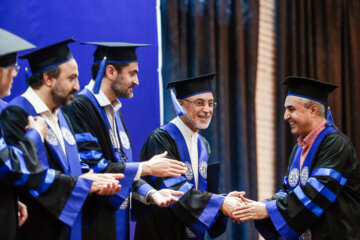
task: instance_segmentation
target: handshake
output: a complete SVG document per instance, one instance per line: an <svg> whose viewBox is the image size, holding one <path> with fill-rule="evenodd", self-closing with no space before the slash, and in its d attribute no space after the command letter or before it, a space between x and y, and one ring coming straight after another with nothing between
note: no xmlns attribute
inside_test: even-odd
<svg viewBox="0 0 360 240"><path fill-rule="evenodd" d="M238 223L245 222L251 220L256 220L263 219L269 217L268 213L266 209L265 203L255 201L248 199L244 197L245 192L234 191L229 193L226 197L220 209L224 215L229 216L233 221Z"/></svg>

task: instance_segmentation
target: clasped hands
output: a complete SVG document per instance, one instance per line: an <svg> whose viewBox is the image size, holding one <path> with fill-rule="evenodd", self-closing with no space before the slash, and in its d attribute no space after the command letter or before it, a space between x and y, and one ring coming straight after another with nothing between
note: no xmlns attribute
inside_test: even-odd
<svg viewBox="0 0 360 240"><path fill-rule="evenodd" d="M266 209L265 203L255 201L248 199L244 197L245 192L239 192L235 191L229 193L226 197L221 207L221 211L222 211L224 215L229 216L233 221L238 223L245 222L251 220L256 220L263 219L269 217L268 213Z"/></svg>

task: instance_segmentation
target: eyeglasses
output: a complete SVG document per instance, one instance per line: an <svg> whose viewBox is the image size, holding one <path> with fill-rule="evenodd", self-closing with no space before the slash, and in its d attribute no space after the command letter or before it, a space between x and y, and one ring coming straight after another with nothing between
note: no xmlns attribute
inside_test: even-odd
<svg viewBox="0 0 360 240"><path fill-rule="evenodd" d="M17 64L19 63L15 63L12 67L13 67L13 75L14 77L17 76L18 73L20 69L20 65Z"/></svg>
<svg viewBox="0 0 360 240"><path fill-rule="evenodd" d="M216 108L217 104L217 102L211 101L210 101L206 103L206 102L201 100L191 101L184 99L182 99L182 100L193 104L198 107L205 107L207 105L209 108L214 109Z"/></svg>

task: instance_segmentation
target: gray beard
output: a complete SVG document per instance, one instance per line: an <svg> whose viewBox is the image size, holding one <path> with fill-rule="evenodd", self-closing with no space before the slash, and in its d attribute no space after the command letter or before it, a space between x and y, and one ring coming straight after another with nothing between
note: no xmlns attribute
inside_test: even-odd
<svg viewBox="0 0 360 240"><path fill-rule="evenodd" d="M202 129L207 129L210 124L211 120L206 124L198 124L186 114L184 116L185 120L189 123L195 128L200 130L200 129L204 130Z"/></svg>

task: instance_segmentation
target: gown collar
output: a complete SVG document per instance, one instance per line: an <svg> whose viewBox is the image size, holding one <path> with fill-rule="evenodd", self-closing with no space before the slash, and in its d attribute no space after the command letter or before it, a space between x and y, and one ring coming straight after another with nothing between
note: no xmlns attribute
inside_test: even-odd
<svg viewBox="0 0 360 240"><path fill-rule="evenodd" d="M103 91L100 90L98 94L94 94L95 97L97 101L101 107L110 106L110 105L115 109L113 110L117 111L122 107L122 103L117 99L115 101L111 102L110 101L103 92ZM95 83L95 81L94 80L90 80L90 81L86 87L87 89L93 93L93 90L92 90Z"/></svg>

